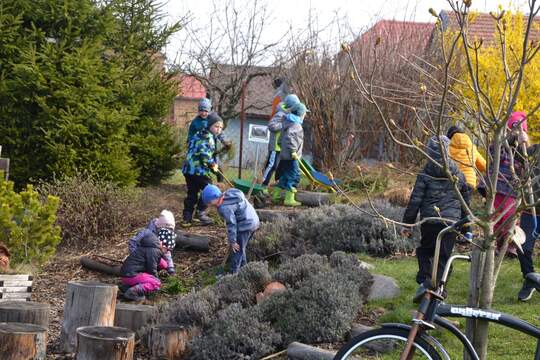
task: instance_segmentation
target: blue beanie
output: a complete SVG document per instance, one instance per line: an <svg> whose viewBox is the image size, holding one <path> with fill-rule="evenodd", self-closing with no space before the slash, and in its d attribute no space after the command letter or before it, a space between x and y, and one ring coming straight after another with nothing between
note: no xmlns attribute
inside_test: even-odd
<svg viewBox="0 0 540 360"><path fill-rule="evenodd" d="M198 111L208 111L208 113L211 109L211 102L209 99L205 98L204 98L200 100L198 107Z"/></svg>
<svg viewBox="0 0 540 360"><path fill-rule="evenodd" d="M221 190L216 186L211 184L209 184L203 189L201 197L203 202L206 206L209 202L219 198L222 194Z"/></svg>
<svg viewBox="0 0 540 360"><path fill-rule="evenodd" d="M289 110L299 103L300 103L300 101L297 95L293 94L290 94L286 96L283 102L283 108L287 110Z"/></svg>
<svg viewBox="0 0 540 360"><path fill-rule="evenodd" d="M309 111L306 106L302 103L299 102L299 103L294 106L291 110L291 113L295 115L300 116L304 115L305 113Z"/></svg>

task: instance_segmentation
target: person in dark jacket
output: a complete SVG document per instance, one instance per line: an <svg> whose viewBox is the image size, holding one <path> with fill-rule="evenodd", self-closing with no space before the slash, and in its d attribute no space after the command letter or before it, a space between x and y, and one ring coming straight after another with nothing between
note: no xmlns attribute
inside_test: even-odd
<svg viewBox="0 0 540 360"><path fill-rule="evenodd" d="M232 188L222 193L220 189L214 185L209 185L203 190L202 197L204 202L209 205L216 206L219 214L225 221L227 228L227 237L232 250L232 256L231 273L237 273L241 267L247 264L246 248L255 231L258 229L260 222L257 214L255 210L240 190Z"/></svg>
<svg viewBox="0 0 540 360"><path fill-rule="evenodd" d="M145 295L159 290L161 283L158 277L158 267L161 260L166 252L175 248L175 234L171 229L163 228L158 231L157 236L149 231L141 240L139 245L136 250L127 257L121 268L122 284L130 288L124 293L124 297L129 300L137 301L141 301L145 299Z"/></svg>
<svg viewBox="0 0 540 360"><path fill-rule="evenodd" d="M435 162L429 160L422 171L418 174L415 185L403 218L403 223L410 224L416 223L417 216L420 212L420 219L431 218L440 218L441 220L429 220L421 224L421 245L415 250L419 268L416 278L418 284L428 287L431 280L431 270L437 236L440 231L449 225L443 219L457 221L465 216L460 200L455 191L453 182L449 180L442 166L444 162L441 147L447 159L450 173L458 178L458 188L465 201L469 202L469 193L464 175L460 172L455 162L451 160L448 153L449 139L444 135L439 137L435 136L430 139L427 146L427 153ZM456 233L447 233L442 239L438 269L438 279L441 276L446 263L452 252L457 235ZM409 231L405 229L401 233L406 236L410 235Z"/></svg>

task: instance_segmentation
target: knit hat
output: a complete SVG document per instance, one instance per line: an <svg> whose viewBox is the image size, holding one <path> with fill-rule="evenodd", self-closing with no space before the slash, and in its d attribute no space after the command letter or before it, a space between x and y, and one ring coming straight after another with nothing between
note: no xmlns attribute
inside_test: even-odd
<svg viewBox="0 0 540 360"><path fill-rule="evenodd" d="M457 133L465 133L461 126L457 125L453 125L448 128L446 136L450 139L452 139L452 136Z"/></svg>
<svg viewBox="0 0 540 360"><path fill-rule="evenodd" d="M218 122L222 122L223 124L223 120L216 112L212 112L208 115L207 120L207 127L208 129L216 123Z"/></svg>
<svg viewBox="0 0 540 360"><path fill-rule="evenodd" d="M162 210L159 217L156 222L156 227L161 228L169 228L173 230L174 230L175 226L175 220L174 216L172 212L168 210Z"/></svg>
<svg viewBox="0 0 540 360"><path fill-rule="evenodd" d="M162 245L164 245L168 250L172 250L174 249L176 245L175 241L176 237L176 235L173 231L173 230L166 228L161 228L158 233L158 238Z"/></svg>
<svg viewBox="0 0 540 360"><path fill-rule="evenodd" d="M429 157L436 159L440 158L440 147L439 142L440 140L443 148L443 151L447 152L448 150L449 145L450 141L447 136L443 135L439 136L432 136L429 140L427 146L427 150L426 152Z"/></svg>
<svg viewBox="0 0 540 360"><path fill-rule="evenodd" d="M516 111L518 112L513 112L510 116L507 122L507 125L509 129L511 129L516 125L520 123L521 123L521 128L527 133L528 129L526 117L526 113L521 111Z"/></svg>
<svg viewBox="0 0 540 360"><path fill-rule="evenodd" d="M283 107L285 110L289 110L299 103L300 103L300 101L297 95L293 94L290 94L286 96L283 102Z"/></svg>
<svg viewBox="0 0 540 360"><path fill-rule="evenodd" d="M210 100L206 98L204 98L200 100L198 106L198 111L205 111L209 112L211 109L212 105Z"/></svg>
<svg viewBox="0 0 540 360"><path fill-rule="evenodd" d="M216 199L220 198L222 195L221 191L217 186L210 184L203 189L201 197L204 204L207 204Z"/></svg>
<svg viewBox="0 0 540 360"><path fill-rule="evenodd" d="M307 112L309 111L305 105L303 103L299 102L292 107L291 112L293 114L301 117L303 115Z"/></svg>

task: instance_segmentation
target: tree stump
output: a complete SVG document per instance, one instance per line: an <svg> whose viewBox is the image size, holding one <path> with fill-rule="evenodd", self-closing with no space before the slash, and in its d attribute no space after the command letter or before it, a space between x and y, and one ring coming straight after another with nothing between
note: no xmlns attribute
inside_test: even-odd
<svg viewBox="0 0 540 360"><path fill-rule="evenodd" d="M33 302L9 301L0 302L0 322L10 322L23 323L39 325L44 327L47 329L49 326L49 314L50 308L48 304Z"/></svg>
<svg viewBox="0 0 540 360"><path fill-rule="evenodd" d="M77 328L77 360L132 360L135 343L135 334L131 330L119 327L97 326L86 326Z"/></svg>
<svg viewBox="0 0 540 360"><path fill-rule="evenodd" d="M177 235L176 242L176 246L180 248L188 250L203 251L208 252L209 248L210 238L206 236L193 234L177 231L176 234Z"/></svg>
<svg viewBox="0 0 540 360"><path fill-rule="evenodd" d="M122 303L117 303L116 307L114 324L115 326L129 329L135 332L137 337L139 337L141 328L151 322L153 317L156 315L157 311L156 307L147 305L130 304Z"/></svg>
<svg viewBox="0 0 540 360"><path fill-rule="evenodd" d="M330 205L335 203L336 199L336 195L333 193L309 192L305 191L298 191L295 196L295 199L301 203L306 206L315 207L325 205Z"/></svg>
<svg viewBox="0 0 540 360"><path fill-rule="evenodd" d="M2 360L42 360L46 358L47 334L47 330L41 326L32 324L14 323L0 323L0 352Z"/></svg>
<svg viewBox="0 0 540 360"><path fill-rule="evenodd" d="M189 333L184 327L173 325L159 325L151 328L147 340L148 348L152 359L160 359L164 358L173 360L176 359L181 359L186 350L187 345L189 341Z"/></svg>
<svg viewBox="0 0 540 360"><path fill-rule="evenodd" d="M68 283L66 294L66 299L64 309L64 318L60 336L60 340L63 351L69 353L75 352L77 338L76 329L82 326L113 326L115 311L117 291L117 286L92 281L82 282L73 281Z"/></svg>

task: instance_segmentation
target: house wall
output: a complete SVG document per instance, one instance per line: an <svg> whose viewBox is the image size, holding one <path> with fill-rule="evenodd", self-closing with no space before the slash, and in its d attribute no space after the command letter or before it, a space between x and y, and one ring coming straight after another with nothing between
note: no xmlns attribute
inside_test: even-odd
<svg viewBox="0 0 540 360"><path fill-rule="evenodd" d="M197 112L199 99L188 98L180 97L175 97L173 104L172 113L169 120L172 125L179 128L183 128L187 127L192 119L197 116Z"/></svg>

